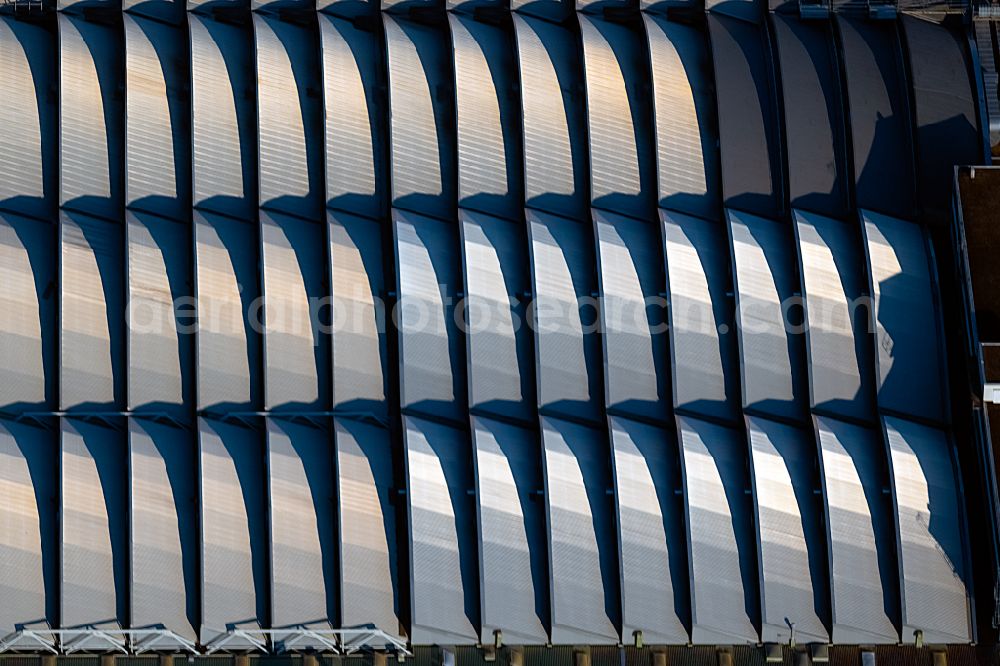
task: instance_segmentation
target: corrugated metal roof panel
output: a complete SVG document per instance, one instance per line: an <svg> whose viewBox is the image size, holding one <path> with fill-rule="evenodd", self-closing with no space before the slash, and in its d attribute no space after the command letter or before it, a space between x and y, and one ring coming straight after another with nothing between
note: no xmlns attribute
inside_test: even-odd
<svg viewBox="0 0 1000 666"><path fill-rule="evenodd" d="M330 433L323 429L273 418L267 418L267 457L270 533L271 611L270 622L272 627L309 626L329 627L336 617L337 570L334 564L338 541L335 529L334 453ZM305 643L297 642L297 646L309 645L308 638Z"/></svg>
<svg viewBox="0 0 1000 666"><path fill-rule="evenodd" d="M594 207L642 219L651 219L655 213L656 159L653 150L655 137L647 82L650 70L639 24L616 23L580 14L579 19L581 32L587 99L591 200ZM590 2L585 5L590 9L600 2ZM610 2L624 7L625 2ZM578 9L584 0L578 0Z"/></svg>
<svg viewBox="0 0 1000 666"><path fill-rule="evenodd" d="M532 276L539 408L544 411L587 420L599 420L602 389L601 352L596 323L598 312L596 307L594 269L595 263L591 239L591 229L575 221L529 210L528 218Z"/></svg>
<svg viewBox="0 0 1000 666"><path fill-rule="evenodd" d="M55 225L0 212L0 282L4 287L0 292L0 309L4 314L0 324L0 409L14 411L29 408L45 408L54 406L58 361L56 335L56 300L49 291L56 278Z"/></svg>
<svg viewBox="0 0 1000 666"><path fill-rule="evenodd" d="M762 610L762 640L777 643L788 643L792 638L787 622L794 622L794 641L828 643L830 636L827 626L830 610L829 591L830 587L823 514L820 498L815 494L819 483L814 440L808 431L758 417L747 417L746 424L751 457L758 536L761 550Z"/></svg>
<svg viewBox="0 0 1000 666"><path fill-rule="evenodd" d="M566 28L532 18L514 15L521 89L522 116L524 133L524 169L526 206L583 220L587 217L588 186L587 175L587 135L581 67L575 47L576 36Z"/></svg>
<svg viewBox="0 0 1000 666"><path fill-rule="evenodd" d="M661 210L660 215L665 241L674 407L713 417L735 420L738 408L739 384L737 345L729 296L728 252L723 247L724 228L718 223Z"/></svg>
<svg viewBox="0 0 1000 666"><path fill-rule="evenodd" d="M868 300L864 296L864 268L855 227L848 223L797 210L794 214L806 311L807 339L810 367L811 406L825 412L863 419L870 418L874 403L874 385L875 369L871 343L865 327L868 317Z"/></svg>
<svg viewBox="0 0 1000 666"><path fill-rule="evenodd" d="M748 492L747 455L745 445L737 431L692 418L679 416L677 420L685 491L692 586L692 641L697 644L759 642L760 602L758 584L757 542L753 527L751 498Z"/></svg>
<svg viewBox="0 0 1000 666"><path fill-rule="evenodd" d="M76 213L62 212L60 220L61 268L60 281L60 405L62 409L123 406L125 400L125 343L123 247L124 230L122 225Z"/></svg>
<svg viewBox="0 0 1000 666"><path fill-rule="evenodd" d="M657 227L653 224L595 210L593 214L596 231L598 264L605 359L605 395L607 408L623 414L663 421L669 417L669 355L666 325L666 300L663 295L665 284L663 252Z"/></svg>
<svg viewBox="0 0 1000 666"><path fill-rule="evenodd" d="M190 111L188 106L187 59L183 51L182 33L180 29L157 21L123 14L126 64L126 162L125 201L127 207L182 221L188 219L191 199Z"/></svg>
<svg viewBox="0 0 1000 666"><path fill-rule="evenodd" d="M142 419L128 419L130 512L130 626L138 628L161 626L189 640L197 640L196 630L198 594L197 583L199 560L197 549L198 529L196 476L193 472L197 463L193 437L188 431Z"/></svg>
<svg viewBox="0 0 1000 666"><path fill-rule="evenodd" d="M380 223L344 213L328 213L332 295L333 395L334 409L346 413L364 413L384 421L387 417L388 348L386 339L389 322L386 301Z"/></svg>
<svg viewBox="0 0 1000 666"><path fill-rule="evenodd" d="M469 407L480 411L527 422L533 420L536 403L534 380L534 356L530 328L527 324L528 308L523 295L530 289L526 253L526 241L522 226L505 220L460 209L465 285L465 313L469 375Z"/></svg>
<svg viewBox="0 0 1000 666"><path fill-rule="evenodd" d="M274 17L253 13L253 20L256 48L259 166L259 202L261 207L311 220L321 220L323 207L323 153L322 149L323 115L318 47L314 29L286 22Z"/></svg>
<svg viewBox="0 0 1000 666"><path fill-rule="evenodd" d="M783 223L730 210L727 213L732 251L742 377L743 408L778 417L804 419L807 400L804 329L791 310L798 301L799 279L790 230Z"/></svg>
<svg viewBox="0 0 1000 666"><path fill-rule="evenodd" d="M267 625L268 563L266 484L263 447L257 434L246 427L199 418L200 495L202 566L200 643L206 644L224 635L230 627L252 629ZM229 650L251 646L238 637L227 643Z"/></svg>
<svg viewBox="0 0 1000 666"><path fill-rule="evenodd" d="M392 204L396 207L447 220L454 220L456 195L456 133L452 65L445 26L431 27L408 20L383 15L389 74Z"/></svg>
<svg viewBox="0 0 1000 666"><path fill-rule="evenodd" d="M399 636L402 630L399 617L403 614L401 588L405 583L398 568L397 522L393 446L388 430L371 424L339 418L334 420L337 456L340 564L342 576L340 619L342 626L354 626L369 623L390 635Z"/></svg>
<svg viewBox="0 0 1000 666"><path fill-rule="evenodd" d="M57 504L59 466L54 438L43 429L8 421L0 421L0 554L5 565L0 569L0 587L4 601L0 608L0 631L6 635L22 627L55 625L58 600L45 592L56 589L57 582L54 578L58 564L59 537L56 512L51 509Z"/></svg>
<svg viewBox="0 0 1000 666"><path fill-rule="evenodd" d="M3 74L3 94L0 98L0 125L6 129L0 135L0 153L5 157L0 163L0 208L49 220L54 216L58 166L56 100L48 92L56 80L55 45L52 33L44 27L5 16L0 18L0 70Z"/></svg>
<svg viewBox="0 0 1000 666"><path fill-rule="evenodd" d="M60 418L60 531L61 537L60 626L64 628L91 626L113 629L124 625L127 617L128 545L127 460L123 439L117 431L106 426Z"/></svg>
<svg viewBox="0 0 1000 666"><path fill-rule="evenodd" d="M251 409L259 404L262 391L262 382L260 326L251 322L251 305L260 293L257 274L258 256L255 225L221 216L194 211L194 224L198 330L198 408Z"/></svg>
<svg viewBox="0 0 1000 666"><path fill-rule="evenodd" d="M765 27L734 18L709 14L708 22L714 65L720 140L722 186L725 204L729 207L765 216L779 216L783 208L782 147L769 71L768 50ZM732 5L754 5L749 1L728 3Z"/></svg>
<svg viewBox="0 0 1000 666"><path fill-rule="evenodd" d="M403 418L410 534L412 605L412 628L410 639L413 644L446 644L479 642L479 581L477 573L477 536L474 500L468 492L474 485L467 434L461 430L407 416Z"/></svg>
<svg viewBox="0 0 1000 666"><path fill-rule="evenodd" d="M257 204L257 129L255 101L256 96L251 36L241 27L189 14L191 54L191 84L193 199L194 207L247 220L255 219Z"/></svg>
<svg viewBox="0 0 1000 666"><path fill-rule="evenodd" d="M459 423L465 420L466 385L464 361L464 341L454 319L456 295L459 281L457 262L458 252L454 226L435 219L393 210L396 269L398 288L397 318L400 371L400 407L408 411L447 418Z"/></svg>
<svg viewBox="0 0 1000 666"><path fill-rule="evenodd" d="M462 207L514 220L522 218L523 186L523 151L519 99L516 89L514 46L511 35L502 27L479 22L471 18L453 14L449 16L454 52L458 148L458 205Z"/></svg>
<svg viewBox="0 0 1000 666"><path fill-rule="evenodd" d="M128 292L128 409L132 410L185 412L193 387L193 336L194 320L183 313L191 311L191 269L190 262L191 238L188 225L145 213L134 213L127 212Z"/></svg>
<svg viewBox="0 0 1000 666"><path fill-rule="evenodd" d="M868 21L839 14L836 19L840 43L841 66L845 75L853 151L856 206L906 218L914 208L914 179L912 143L904 68L900 51L896 23Z"/></svg>
<svg viewBox="0 0 1000 666"><path fill-rule="evenodd" d="M955 165L983 163L982 137L977 116L978 98L970 77L969 40L967 31L912 15L903 15L901 20L907 53L912 94L915 134L914 146L917 166L917 193L923 214L929 223L940 222L950 218Z"/></svg>
<svg viewBox="0 0 1000 666"><path fill-rule="evenodd" d="M60 53L59 64L59 80L60 206L107 219L120 219L122 214L124 135L124 108L120 89L124 76L120 33L111 27L60 13L58 19Z"/></svg>
<svg viewBox="0 0 1000 666"><path fill-rule="evenodd" d="M655 121L660 207L718 220L720 216L719 202L721 198L718 145L719 140L713 87L714 81L706 37L700 30L653 15L644 15L649 52Z"/></svg>
<svg viewBox="0 0 1000 666"><path fill-rule="evenodd" d="M265 376L265 408L277 410L290 409L328 410L331 371L329 341L322 322L320 309L327 285L323 226L300 219L262 210L260 214L261 231L264 310Z"/></svg>
<svg viewBox="0 0 1000 666"><path fill-rule="evenodd" d="M388 171L386 112L383 85L384 74L380 35L374 30L363 29L348 21L320 14L319 18L325 98L326 198L329 207L379 219L386 215Z"/></svg>
<svg viewBox="0 0 1000 666"><path fill-rule="evenodd" d="M687 539L685 534L679 457L675 437L666 430L618 417L610 417L609 422L613 455L622 574L623 637L642 630L643 640L650 644L685 644L689 642L688 626L691 618Z"/></svg>
<svg viewBox="0 0 1000 666"><path fill-rule="evenodd" d="M925 232L919 225L866 211L861 211L862 225L869 265L876 345L879 380L878 387L879 407L916 417L942 421L947 419L947 376L942 349L943 342L937 305L938 294L930 247Z"/></svg>
<svg viewBox="0 0 1000 666"><path fill-rule="evenodd" d="M619 642L620 598L614 516L608 491L612 486L609 470L610 455L600 430L548 417L542 417L541 423L548 518L552 604L551 641L556 644L613 644Z"/></svg>
<svg viewBox="0 0 1000 666"><path fill-rule="evenodd" d="M840 79L832 30L828 23L800 21L796 16L774 13L772 22L781 74L781 94L786 112L783 116L788 167L788 198L793 206L835 217L845 217L848 213L848 170L843 106L840 97Z"/></svg>
<svg viewBox="0 0 1000 666"><path fill-rule="evenodd" d="M544 644L548 642L549 604L549 579L547 573L547 547L544 508L534 494L544 486L540 470L540 452L536 432L490 419L472 416L472 426L475 454L482 577L482 636L488 637L501 630L504 642L512 644Z"/></svg>
<svg viewBox="0 0 1000 666"><path fill-rule="evenodd" d="M900 639L896 626L899 602L894 532L888 496L881 493L886 481L881 443L875 431L824 417L814 417L824 483L831 571L833 622L831 637L835 643L895 643Z"/></svg>
<svg viewBox="0 0 1000 666"><path fill-rule="evenodd" d="M973 640L969 591L972 585L966 538L967 531L953 445L946 432L886 415L882 420L890 457L890 470L899 536L903 592L903 635L908 636L918 629L923 632L924 640L934 643L966 643Z"/></svg>

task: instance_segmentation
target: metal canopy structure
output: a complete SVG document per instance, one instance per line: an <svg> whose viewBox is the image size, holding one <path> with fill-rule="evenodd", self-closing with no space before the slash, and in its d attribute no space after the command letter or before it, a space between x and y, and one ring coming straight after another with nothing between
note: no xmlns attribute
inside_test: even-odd
<svg viewBox="0 0 1000 666"><path fill-rule="evenodd" d="M991 641L995 558L975 526L993 451L972 435L961 367L967 341L953 325L956 255L944 231L952 166L987 160L997 26L945 18L943 5L843 2L528 0L47 0L29 13L7 3L0 11L0 654L396 653L403 660L430 646L447 648L433 659L514 661L509 647L553 645L552 659L593 649L594 666L670 653L669 663L725 650L815 644L814 663L829 645L966 644Z"/></svg>

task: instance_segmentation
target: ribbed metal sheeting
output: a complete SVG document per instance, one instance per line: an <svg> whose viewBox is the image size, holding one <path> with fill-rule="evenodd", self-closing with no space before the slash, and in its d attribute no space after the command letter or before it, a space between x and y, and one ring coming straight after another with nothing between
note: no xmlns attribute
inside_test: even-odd
<svg viewBox="0 0 1000 666"><path fill-rule="evenodd" d="M0 269L5 287L0 295L0 305L6 314L0 322L3 343L0 347L0 398L4 405L24 409L48 409L55 404L56 381L54 376L56 352L55 322L56 306L47 291L55 277L57 262L52 252L56 238L54 224L9 213L0 213Z"/></svg>
<svg viewBox="0 0 1000 666"><path fill-rule="evenodd" d="M183 638L239 650L254 647L237 629L370 625L416 644L536 644L688 643L787 642L792 622L798 642L894 643L920 629L928 642L970 642L972 573L956 441L951 422L934 227L951 161L976 161L979 141L968 47L955 27L912 17L880 22L845 13L816 23L754 2L709 2L707 22L693 3L517 0L512 3L326 0L66 2L52 22L0 15L0 412L0 547L1 635L23 626L165 627Z"/></svg>
<svg viewBox="0 0 1000 666"><path fill-rule="evenodd" d="M889 498L882 493L885 474L878 433L873 429L825 417L815 417L814 422L820 453L829 550L832 603L831 639L836 643L896 643L899 633L893 621L899 610L899 581L896 566L893 527Z"/></svg>
<svg viewBox="0 0 1000 666"><path fill-rule="evenodd" d="M0 166L0 205L3 209L42 219L51 219L56 203L58 162L56 124L56 101L46 90L56 75L56 55L54 34L43 27L2 16L0 20L0 71L4 72L4 93L0 100L0 121L6 129L0 136L0 150L4 156Z"/></svg>
<svg viewBox="0 0 1000 666"><path fill-rule="evenodd" d="M335 617L334 596L335 563L337 540L334 534L334 461L332 439L326 429L270 417L267 422L267 459L271 577L271 623L274 628L307 625L328 625L326 618Z"/></svg>
<svg viewBox="0 0 1000 666"><path fill-rule="evenodd" d="M538 464L540 453L537 434L532 430L489 418L474 416L472 420L481 536L482 598L482 635L491 637L497 630L512 644L539 644L547 641L549 612L546 520L537 502L537 493L544 485Z"/></svg>
<svg viewBox="0 0 1000 666"><path fill-rule="evenodd" d="M267 479L263 446L253 430L239 423L228 423L201 418L198 423L200 524L201 528L201 623L199 634L202 642L206 643L224 636L232 627L250 630L268 625L268 586ZM237 648L252 648L252 643L239 636L232 639L230 645Z"/></svg>
<svg viewBox="0 0 1000 666"><path fill-rule="evenodd" d="M60 556L61 626L70 628L92 626L113 629L124 624L128 607L127 498L127 451L124 435L108 426L63 418L60 423Z"/></svg>
<svg viewBox="0 0 1000 666"><path fill-rule="evenodd" d="M198 540L197 482L190 472L197 464L196 448L186 432L174 426L145 419L130 419L128 433L131 542L130 557L131 592L130 613L132 626L141 628L165 626L188 640L197 640L197 595L199 563L195 546Z"/></svg>
<svg viewBox="0 0 1000 666"><path fill-rule="evenodd" d="M767 415L785 419L801 420L806 400L803 338L788 311L795 303L797 289L796 264L792 255L791 233L787 225L752 215L729 210L727 214L733 264L738 337L741 356L743 408Z"/></svg>
<svg viewBox="0 0 1000 666"><path fill-rule="evenodd" d="M57 514L53 509L59 495L58 448L43 428L4 420L0 424L0 477L3 484L4 511L0 511L0 527L4 536L1 552L6 565L1 587L5 599L0 616L4 633L21 624L44 630L60 604L52 593L58 586L58 537Z"/></svg>
<svg viewBox="0 0 1000 666"><path fill-rule="evenodd" d="M870 419L874 405L874 351L871 346L865 319L869 302L864 296L864 260L859 249L860 239L853 225L843 221L796 210L794 216L806 320L808 327L807 343L810 375L810 404L813 409L849 418Z"/></svg>

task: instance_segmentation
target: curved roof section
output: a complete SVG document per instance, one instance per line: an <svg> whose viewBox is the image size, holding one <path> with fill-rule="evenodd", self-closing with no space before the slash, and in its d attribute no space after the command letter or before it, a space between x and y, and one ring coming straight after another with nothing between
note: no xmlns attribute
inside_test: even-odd
<svg viewBox="0 0 1000 666"><path fill-rule="evenodd" d="M271 576L270 601L270 625L275 628L312 626L323 628L329 624L321 619L334 616L336 607L335 596L337 573L334 563L338 541L334 531L334 458L330 444L332 440L326 428L294 423L278 418L268 418L266 424L266 451L267 461ZM314 641L313 647L321 650L322 644Z"/></svg>
<svg viewBox="0 0 1000 666"><path fill-rule="evenodd" d="M810 404L814 410L845 417L866 420L871 419L875 401L874 384L876 375L874 355L867 331L870 302L864 295L866 291L864 259L859 250L860 242L855 226L849 223L798 210L793 211L805 309L806 341L810 382Z"/></svg>
<svg viewBox="0 0 1000 666"><path fill-rule="evenodd" d="M948 419L947 384L942 323L938 309L937 278L926 231L917 224L867 211L861 211L862 229L866 246L869 286L873 301L870 310L875 337L878 374L878 402L881 409L940 422Z"/></svg>
<svg viewBox="0 0 1000 666"><path fill-rule="evenodd" d="M663 295L665 284L663 253L656 225L622 216L594 210L598 278L605 360L605 405L609 412L657 421L669 418L668 408L670 388L666 302Z"/></svg>
<svg viewBox="0 0 1000 666"><path fill-rule="evenodd" d="M6 564L0 572L0 584L5 590L5 602L0 613L0 630L10 635L20 626L56 626L58 600L47 594L58 582L52 579L58 570L58 555L60 540L56 514L48 508L57 503L59 494L58 451L55 436L44 428L2 420L0 425L0 468L5 490L5 501L0 507L0 527L4 536L2 548Z"/></svg>
<svg viewBox="0 0 1000 666"><path fill-rule="evenodd" d="M905 41L908 70L911 81L917 173L917 194L925 221L930 224L939 224L950 215L953 171L955 165L976 164L983 160L983 143L977 120L977 94L969 74L970 68L969 40L965 33L951 26L937 23L912 16L904 16L901 21Z"/></svg>
<svg viewBox="0 0 1000 666"><path fill-rule="evenodd" d="M651 14L643 16L649 52L657 150L658 203L660 207L710 219L718 219L721 182L718 147L718 133L712 67L705 34L696 28Z"/></svg>
<svg viewBox="0 0 1000 666"><path fill-rule="evenodd" d="M449 17L454 53L458 164L458 203L460 207L512 220L521 220L524 197L523 150L513 37L507 27L488 24L452 13Z"/></svg>
<svg viewBox="0 0 1000 666"><path fill-rule="evenodd" d="M469 463L467 435L464 431L411 416L403 417L410 548L412 627L411 640L421 644L447 644L479 642L479 615L475 505L466 490L472 486L473 472Z"/></svg>
<svg viewBox="0 0 1000 666"><path fill-rule="evenodd" d="M615 643L620 640L620 586L614 529L616 525L605 492L611 485L605 434L596 429L556 418L541 417L542 458L548 519L550 559L549 567L552 602L551 640L553 644Z"/></svg>
<svg viewBox="0 0 1000 666"><path fill-rule="evenodd" d="M128 440L130 523L131 527L129 556L131 585L130 606L131 625L135 627L166 626L187 640L197 640L198 569L200 560L198 549L197 483L195 477L187 472L197 465L196 447L184 429L148 420L133 419L129 423Z"/></svg>
<svg viewBox="0 0 1000 666"><path fill-rule="evenodd" d="M788 200L793 207L841 219L848 215L850 179L847 157L847 142L842 103L840 96L841 82L832 28L825 23L801 21L788 15L775 13L772 19L773 33L777 48L781 84L788 181Z"/></svg>
<svg viewBox="0 0 1000 666"><path fill-rule="evenodd" d="M252 37L244 27L189 14L191 68L193 208L247 220L255 219L257 204L257 153L255 95Z"/></svg>
<svg viewBox="0 0 1000 666"><path fill-rule="evenodd" d="M856 206L899 217L910 217L915 205L914 195L915 189L911 130L904 68L896 24L865 21L839 14L836 18L846 87L853 151Z"/></svg>
<svg viewBox="0 0 1000 666"><path fill-rule="evenodd" d="M51 30L3 15L0 19L0 68L4 73L4 89L0 101L0 121L7 130L0 134L0 152L5 156L0 162L0 209L44 219L53 219L55 214L58 169L56 100L46 93L57 79L54 35Z"/></svg>
<svg viewBox="0 0 1000 666"><path fill-rule="evenodd" d="M326 186L326 205L331 208L377 219L386 214L388 153L385 99L382 90L385 75L380 34L370 26L363 26L343 19L320 14L318 18L322 52L323 83L325 112Z"/></svg>
<svg viewBox="0 0 1000 666"><path fill-rule="evenodd" d="M335 417L333 426L336 445L337 502L340 555L339 617L346 627L370 623L390 636L399 636L401 626L405 581L399 570L400 552L408 547L398 542L397 514L399 510L394 498L395 492L393 442L387 429L368 423Z"/></svg>
<svg viewBox="0 0 1000 666"><path fill-rule="evenodd" d="M145 18L124 14L126 66L125 72L126 106L125 148L126 152L125 201L127 208L144 211L179 221L187 221L191 204L191 120L187 104L189 89L186 54L182 50L182 29Z"/></svg>
<svg viewBox="0 0 1000 666"><path fill-rule="evenodd" d="M649 79L649 65L642 44L642 26L638 22L620 23L580 14L579 18L587 98L591 202L593 207L641 219L653 219L655 180L655 165L653 128L648 87L642 84Z"/></svg>
<svg viewBox="0 0 1000 666"><path fill-rule="evenodd" d="M199 503L202 553L201 568L201 624L199 639L204 644L227 637L227 628L232 625L251 631L266 625L268 615L267 592L268 571L267 556L268 551L265 452L262 436L244 424L228 423L201 418L198 423L199 497L214 499ZM245 637L237 637L226 644L239 649L253 647Z"/></svg>
<svg viewBox="0 0 1000 666"><path fill-rule="evenodd" d="M681 485L680 461L675 436L668 430L620 417L610 417L609 424L613 462L622 587L622 634L626 638L641 630L644 640L654 644L682 644L689 642L690 606L690 587L683 501L678 492Z"/></svg>
<svg viewBox="0 0 1000 666"><path fill-rule="evenodd" d="M120 204L124 180L124 118L121 95L117 92L124 80L124 72L120 58L122 35L112 27L60 13L58 17L59 53L59 95L60 204L62 208L110 220L121 220Z"/></svg>
<svg viewBox="0 0 1000 666"><path fill-rule="evenodd" d="M796 301L799 288L798 272L790 230L784 223L730 210L727 214L732 256L738 338L741 360L742 396L744 409L779 418L802 420L806 403L807 381L805 364L804 331L801 322L793 320L792 308Z"/></svg>
<svg viewBox="0 0 1000 666"><path fill-rule="evenodd" d="M571 419L575 418L593 422L599 418L602 390L602 356L595 323L598 316L593 271L594 261L591 229L575 221L528 210L528 234L531 264L538 406L540 411Z"/></svg>
<svg viewBox="0 0 1000 666"><path fill-rule="evenodd" d="M753 529L752 500L744 491L749 481L745 443L738 431L695 418L679 415L676 420L680 447L690 559L692 622L691 641L696 644L712 644L755 643L759 641L760 597L758 578L757 542Z"/></svg>
<svg viewBox="0 0 1000 666"><path fill-rule="evenodd" d="M127 295L130 318L130 333L128 337L128 369L127 404L130 411L165 411L185 421L189 419L185 406L191 402L194 385L192 362L194 340L190 333L190 323L174 305L178 303L189 303L192 296L189 226L183 223L149 214L128 211L126 215L126 260L128 268Z"/></svg>
<svg viewBox="0 0 1000 666"><path fill-rule="evenodd" d="M56 225L16 215L0 213L0 273L5 274L4 289L0 296L0 305L7 314L0 323L0 411L54 407L56 400L58 361L56 330L57 304L47 297L47 290L55 278L59 266L53 252L57 242Z"/></svg>
<svg viewBox="0 0 1000 666"><path fill-rule="evenodd" d="M708 14L708 23L714 66L718 116L723 200L727 207L767 217L779 216L783 210L782 148L770 72L769 51L764 27L726 16Z"/></svg>
<svg viewBox="0 0 1000 666"><path fill-rule="evenodd" d="M506 641L516 644L544 644L548 639L548 626L550 621L545 508L535 499L535 493L544 483L538 464L540 453L538 435L534 431L484 417L472 416L472 430L480 536L482 636L489 637L500 631Z"/></svg>
<svg viewBox="0 0 1000 666"><path fill-rule="evenodd" d="M527 240L523 225L475 212L459 210L461 232L465 302L465 311L461 315L465 324L470 409L477 412L526 423L534 420L537 399L535 389L534 366L535 361L531 327L526 324L529 312L522 296L530 290Z"/></svg>
<svg viewBox="0 0 1000 666"><path fill-rule="evenodd" d="M525 206L581 220L586 219L588 203L587 148L586 120L579 55L574 47L576 37L570 29L533 18L514 15L521 89L522 120L524 129L524 160Z"/></svg>
<svg viewBox="0 0 1000 666"><path fill-rule="evenodd" d="M301 26L260 14L254 14L253 21L256 52L259 171L259 203L262 208L315 221L321 220L323 205L323 112L318 44L315 24Z"/></svg>
<svg viewBox="0 0 1000 666"><path fill-rule="evenodd" d="M465 418L466 393L466 378L463 343L455 316L460 250L449 223L401 211L393 210L393 232L398 301L395 320L398 331L400 408L411 413L448 419L458 424Z"/></svg>
<svg viewBox="0 0 1000 666"><path fill-rule="evenodd" d="M728 293L731 289L724 229L721 224L685 215L661 211L661 217L665 246L673 402L675 409L708 417L735 421L740 399L740 384L738 350L733 314Z"/></svg>
<svg viewBox="0 0 1000 666"><path fill-rule="evenodd" d="M252 322L251 305L261 294L257 277L258 247L255 239L256 225L220 215L195 210L193 216L195 283L199 332L197 346L199 360L197 382L198 410L248 411L259 408L263 397L262 378L263 374L260 329Z"/></svg>
<svg viewBox="0 0 1000 666"><path fill-rule="evenodd" d="M453 63L448 57L448 28L446 23L430 26L405 19L384 15L389 87L392 202L394 207L448 220L454 220L457 177L456 152Z"/></svg>
<svg viewBox="0 0 1000 666"><path fill-rule="evenodd" d="M794 639L799 641L829 643L829 574L820 498L813 491L818 486L815 446L808 430L759 417L746 417L754 498L755 519L760 547L760 570L762 605L761 634L764 641L783 643L793 638L786 622L794 621Z"/></svg>
<svg viewBox="0 0 1000 666"><path fill-rule="evenodd" d="M897 567L896 541L889 498L881 492L886 483L885 462L877 431L827 417L815 417L813 422L818 444L829 545L832 615L831 639L836 643L895 643L899 641L899 571Z"/></svg>

